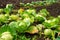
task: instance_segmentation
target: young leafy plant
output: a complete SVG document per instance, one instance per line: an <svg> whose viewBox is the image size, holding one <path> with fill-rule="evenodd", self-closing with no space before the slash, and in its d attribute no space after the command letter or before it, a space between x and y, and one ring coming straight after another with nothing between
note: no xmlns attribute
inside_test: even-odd
<svg viewBox="0 0 60 40"><path fill-rule="evenodd" d="M7 4L5 9L4 7L4 11L7 15L8 14L12 11L13 7L13 5L12 4Z"/></svg>
<svg viewBox="0 0 60 40"><path fill-rule="evenodd" d="M0 38L6 40L13 40L13 39L16 40L16 38L14 39L14 35L16 37L16 33L15 29L10 28L8 25L3 25L0 29Z"/></svg>

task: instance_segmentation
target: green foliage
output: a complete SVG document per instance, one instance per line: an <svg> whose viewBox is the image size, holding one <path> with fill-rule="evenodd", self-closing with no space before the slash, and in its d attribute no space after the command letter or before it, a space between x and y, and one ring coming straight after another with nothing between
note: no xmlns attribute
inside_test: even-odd
<svg viewBox="0 0 60 40"><path fill-rule="evenodd" d="M42 11L41 9L39 14L46 17L47 15L48 17L49 13L46 9L42 9Z"/></svg>
<svg viewBox="0 0 60 40"><path fill-rule="evenodd" d="M7 21L7 17L5 15L1 14L0 15L0 22L4 22Z"/></svg>
<svg viewBox="0 0 60 40"><path fill-rule="evenodd" d="M59 36L54 40L60 40L60 36Z"/></svg>
<svg viewBox="0 0 60 40"><path fill-rule="evenodd" d="M60 32L60 25L56 25L56 31L59 32Z"/></svg>
<svg viewBox="0 0 60 40"><path fill-rule="evenodd" d="M54 26L59 24L59 19L58 18L54 18L50 20L45 20L45 22L43 22L43 25L48 28L50 28L54 27Z"/></svg>
<svg viewBox="0 0 60 40"><path fill-rule="evenodd" d="M53 31L50 29L46 29L45 28L44 33L46 36L50 35L51 36Z"/></svg>
<svg viewBox="0 0 60 40"><path fill-rule="evenodd" d="M0 37L2 33L4 33L4 32L10 32L13 37L14 40L16 40L16 38L15 38L16 37L16 32L14 28L13 29L11 28L8 25L4 25L0 28ZM15 36L15 37L14 36ZM14 38L15 38L15 39Z"/></svg>
<svg viewBox="0 0 60 40"><path fill-rule="evenodd" d="M42 9L38 12L38 15L36 9L30 8L30 9L27 9L26 10L22 8L20 8L19 10L15 10L18 11L15 13L15 12L12 12L13 6L12 4L8 4L6 5L6 8L3 9L0 9L0 13L1 13L0 15L0 40L37 40L38 37L38 35L39 37L43 37L41 35L44 35L44 37L47 37L50 38L51 40L55 40L55 35L56 33L60 32L60 23L59 22L60 22L60 16L57 17L56 18L51 16L48 11L46 9ZM40 2L38 1L38 2L32 2L32 4L28 3L25 6L34 6L37 5L38 6L38 5L45 5L44 2ZM24 6L24 4L22 3L23 5L22 6ZM59 39L59 38L56 38L56 39ZM9 14L10 12L11 14ZM5 33L6 35L4 35ZM36 34L37 36L35 36ZM2 13L4 13L2 14ZM24 34L22 35L22 34ZM28 35L26 36L26 35ZM31 36L31 35L33 35ZM48 3L49 4L49 3ZM12 12L12 13L11 12ZM34 36L34 37L33 36ZM3 39L2 39L3 38Z"/></svg>
<svg viewBox="0 0 60 40"><path fill-rule="evenodd" d="M57 0L44 0L46 1L46 5L52 4L57 2Z"/></svg>
<svg viewBox="0 0 60 40"><path fill-rule="evenodd" d="M43 31L41 30L45 27L41 24L39 24L37 25L36 26L39 31Z"/></svg>
<svg viewBox="0 0 60 40"><path fill-rule="evenodd" d="M7 4L5 9L4 7L4 11L7 15L8 14L12 11L13 5L12 4L8 4Z"/></svg>
<svg viewBox="0 0 60 40"><path fill-rule="evenodd" d="M39 33L38 32L38 31L37 27L33 26L31 26L25 31L31 34Z"/></svg>
<svg viewBox="0 0 60 40"><path fill-rule="evenodd" d="M13 36L9 33L11 32L6 32L2 33L0 38L3 40L13 40Z"/></svg>
<svg viewBox="0 0 60 40"><path fill-rule="evenodd" d="M43 6L48 6L58 2L58 0L42 0L44 1L39 1L33 2L33 1L30 3L20 3L20 6L23 7L30 7L28 8L32 7Z"/></svg>
<svg viewBox="0 0 60 40"><path fill-rule="evenodd" d="M36 21L40 22L41 23L45 21L45 18L42 16L38 14L35 16Z"/></svg>
<svg viewBox="0 0 60 40"><path fill-rule="evenodd" d="M12 20L18 20L19 16L15 15L11 15L10 18Z"/></svg>
<svg viewBox="0 0 60 40"><path fill-rule="evenodd" d="M3 9L0 9L0 13L4 12L3 11Z"/></svg>
<svg viewBox="0 0 60 40"><path fill-rule="evenodd" d="M30 38L26 38L26 36L25 35L21 35L20 37L19 35L19 40L30 40Z"/></svg>
<svg viewBox="0 0 60 40"><path fill-rule="evenodd" d="M7 3L6 8L8 8L12 9L13 7L13 5L12 4L8 4Z"/></svg>
<svg viewBox="0 0 60 40"><path fill-rule="evenodd" d="M37 40L37 36L36 35L30 40Z"/></svg>
<svg viewBox="0 0 60 40"><path fill-rule="evenodd" d="M9 25L3 25L0 29L0 34L3 34L1 33L8 31L9 33L10 31L12 35L16 35L16 31L8 26Z"/></svg>

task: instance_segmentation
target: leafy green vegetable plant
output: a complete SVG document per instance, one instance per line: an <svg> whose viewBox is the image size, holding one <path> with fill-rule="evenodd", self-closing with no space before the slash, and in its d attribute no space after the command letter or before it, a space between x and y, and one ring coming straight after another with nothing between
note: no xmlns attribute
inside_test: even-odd
<svg viewBox="0 0 60 40"><path fill-rule="evenodd" d="M4 7L4 11L7 15L8 14L12 11L13 5L12 4L8 4L7 4L5 9Z"/></svg>
<svg viewBox="0 0 60 40"><path fill-rule="evenodd" d="M17 10L16 9L13 13L12 11L13 9L13 5L12 4L8 4L7 3L6 8L2 9L0 9L0 14L1 12L0 17L0 40L37 40L37 38L41 38L43 34L44 38L48 37L49 38L51 39L49 40L56 40L54 39L58 40L59 39L60 40L59 38L55 38L56 36L55 37L56 33L59 33L60 31L60 22L59 24L60 20L60 16L56 17L51 16L47 10L48 9L42 9L38 12L37 13L36 9L31 8L27 9L21 8ZM26 5L23 3L21 3L21 6L26 6L24 7L29 6L27 7L32 6L38 5L37 6L41 5L45 5L44 2L38 2L40 1L36 2L34 2L30 3L32 4L28 3ZM51 2L50 1L50 3L51 3ZM53 2L52 1L52 3L53 3ZM55 2L54 1L54 3L55 3ZM48 4L49 4L49 3L48 2ZM16 11L18 12L15 12ZM32 36L31 37L31 35L32 35ZM35 35L36 35L36 36L35 37ZM57 34L57 36L58 36L58 35Z"/></svg>

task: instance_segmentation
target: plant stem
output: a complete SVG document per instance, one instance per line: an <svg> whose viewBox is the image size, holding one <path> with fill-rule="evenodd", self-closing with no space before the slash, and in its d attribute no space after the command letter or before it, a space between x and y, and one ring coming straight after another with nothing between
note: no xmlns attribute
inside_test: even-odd
<svg viewBox="0 0 60 40"><path fill-rule="evenodd" d="M52 40L55 40L55 32L53 30L52 35Z"/></svg>

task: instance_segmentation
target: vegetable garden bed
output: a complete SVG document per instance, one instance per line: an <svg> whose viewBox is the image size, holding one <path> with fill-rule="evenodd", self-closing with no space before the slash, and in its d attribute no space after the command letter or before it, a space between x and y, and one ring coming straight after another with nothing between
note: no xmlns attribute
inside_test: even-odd
<svg viewBox="0 0 60 40"><path fill-rule="evenodd" d="M18 3L20 3L19 0L17 2L13 0L9 2L5 2L5 4L1 2L3 1L1 0L0 3L1 3L0 8L0 40L60 40L60 32L59 34L60 30L60 3L53 3L53 1L51 5L45 5L41 6L41 3L39 7L39 5L37 6L32 6L32 8L28 2L29 5L25 6L22 6ZM11 3L13 4L8 4ZM45 2L44 4L46 4ZM30 2L31 4L31 1Z"/></svg>

